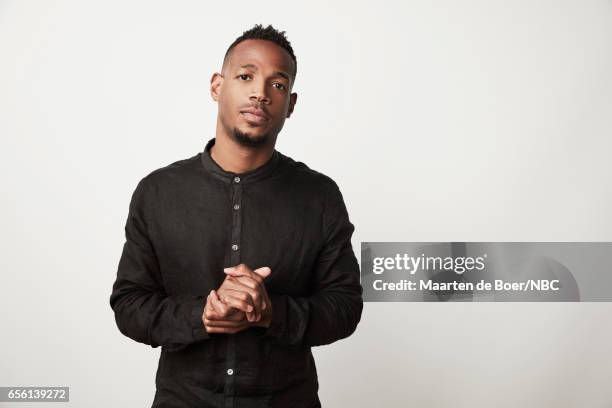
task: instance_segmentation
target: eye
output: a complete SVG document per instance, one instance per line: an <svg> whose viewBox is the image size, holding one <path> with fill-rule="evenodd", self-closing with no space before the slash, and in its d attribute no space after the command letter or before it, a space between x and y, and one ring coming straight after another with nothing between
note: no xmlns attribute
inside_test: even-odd
<svg viewBox="0 0 612 408"><path fill-rule="evenodd" d="M286 88L287 87L283 84L279 83L274 83L273 86L274 86L278 89L281 90L285 90Z"/></svg>
<svg viewBox="0 0 612 408"><path fill-rule="evenodd" d="M249 76L251 75L245 74L241 74L236 77L242 79L240 80L245 80L251 77Z"/></svg>

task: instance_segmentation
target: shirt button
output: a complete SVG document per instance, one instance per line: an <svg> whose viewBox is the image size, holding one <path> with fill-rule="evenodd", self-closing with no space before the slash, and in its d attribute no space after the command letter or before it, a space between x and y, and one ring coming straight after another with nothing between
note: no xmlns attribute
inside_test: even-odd
<svg viewBox="0 0 612 408"><path fill-rule="evenodd" d="M233 368L232 370L231 368L227 370L227 374L231 376L232 374L233 376Z"/></svg>
<svg viewBox="0 0 612 408"><path fill-rule="evenodd" d="M233 208L235 209L233 210L237 210L241 207L240 206L239 204L235 204Z"/></svg>
<svg viewBox="0 0 612 408"><path fill-rule="evenodd" d="M234 181L235 183L239 183L241 179L239 178L241 177L236 176L235 178L234 176Z"/></svg>
<svg viewBox="0 0 612 408"><path fill-rule="evenodd" d="M237 247L239 246L235 244L233 245L232 246L232 250L237 251L239 247Z"/></svg>

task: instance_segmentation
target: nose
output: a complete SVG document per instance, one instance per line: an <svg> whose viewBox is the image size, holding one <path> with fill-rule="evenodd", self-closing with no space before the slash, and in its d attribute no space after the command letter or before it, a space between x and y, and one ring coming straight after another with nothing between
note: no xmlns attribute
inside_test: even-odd
<svg viewBox="0 0 612 408"><path fill-rule="evenodd" d="M251 91L250 99L259 102L268 104L270 101L267 95L266 89L265 82L261 81L253 81L253 87Z"/></svg>

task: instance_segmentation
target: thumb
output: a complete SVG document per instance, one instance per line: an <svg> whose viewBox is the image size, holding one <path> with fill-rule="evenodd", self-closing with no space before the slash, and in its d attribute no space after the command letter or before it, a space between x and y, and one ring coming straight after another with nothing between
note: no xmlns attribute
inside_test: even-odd
<svg viewBox="0 0 612 408"><path fill-rule="evenodd" d="M263 278L265 278L270 275L271 272L271 268L267 267L263 267L256 269L253 271Z"/></svg>

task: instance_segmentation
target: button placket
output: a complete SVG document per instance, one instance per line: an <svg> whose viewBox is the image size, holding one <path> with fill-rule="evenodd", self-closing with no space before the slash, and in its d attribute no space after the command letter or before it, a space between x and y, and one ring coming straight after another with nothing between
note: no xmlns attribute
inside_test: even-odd
<svg viewBox="0 0 612 408"><path fill-rule="evenodd" d="M232 224L230 241L231 245L230 256L230 266L235 266L240 263L241 255L241 239L242 211L237 211L241 206L243 187L240 176L236 176L232 178L231 188L232 192L232 198L229 204L235 211L231 211L232 215ZM232 408L234 404L235 378L236 368L236 344L235 335L228 335L227 362L225 389L225 408Z"/></svg>

